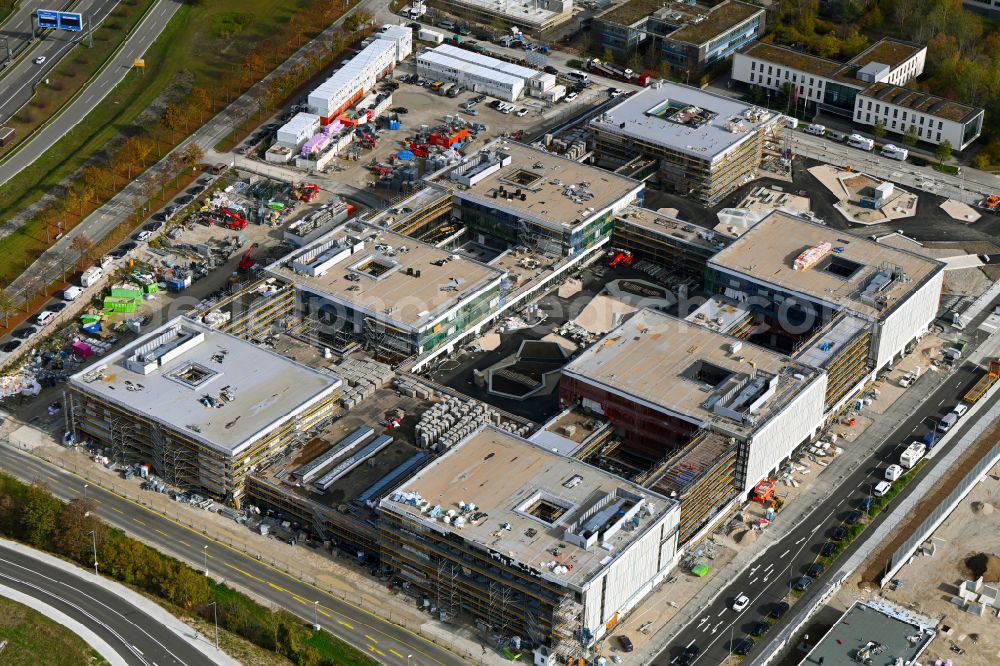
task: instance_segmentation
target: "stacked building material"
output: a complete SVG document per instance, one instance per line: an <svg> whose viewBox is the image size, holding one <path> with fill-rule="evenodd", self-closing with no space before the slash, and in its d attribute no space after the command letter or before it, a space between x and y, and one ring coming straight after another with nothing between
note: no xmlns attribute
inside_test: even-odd
<svg viewBox="0 0 1000 666"><path fill-rule="evenodd" d="M349 386L341 395L340 402L342 407L349 409L355 406L391 381L394 375L393 370L389 365L368 359L356 359L348 358L340 364L331 366L331 371Z"/></svg>

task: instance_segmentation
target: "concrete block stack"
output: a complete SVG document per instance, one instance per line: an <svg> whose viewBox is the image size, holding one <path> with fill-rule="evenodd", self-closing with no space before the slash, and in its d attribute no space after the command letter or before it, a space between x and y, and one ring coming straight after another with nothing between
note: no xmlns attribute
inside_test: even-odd
<svg viewBox="0 0 1000 666"><path fill-rule="evenodd" d="M415 439L419 446L438 451L446 450L484 425L491 424L509 432L525 437L530 429L526 426L509 422L503 419L500 414L489 406L476 400L465 400L452 396L444 396L440 402L424 412L415 428Z"/></svg>
<svg viewBox="0 0 1000 666"><path fill-rule="evenodd" d="M372 395L377 390L388 384L393 380L394 372L389 365L368 359L356 359L350 358L337 365L330 366L331 372L341 378L346 387L342 390L340 401L342 408L350 409Z"/></svg>

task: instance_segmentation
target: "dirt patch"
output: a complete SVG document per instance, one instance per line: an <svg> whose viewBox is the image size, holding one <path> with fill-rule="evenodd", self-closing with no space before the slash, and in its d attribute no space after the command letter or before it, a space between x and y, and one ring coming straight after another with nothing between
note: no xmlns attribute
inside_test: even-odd
<svg viewBox="0 0 1000 666"><path fill-rule="evenodd" d="M870 555L868 568L864 571L859 586L868 589L877 587L887 567L892 555L917 529L936 507L940 505L958 484L1000 439L1000 425L996 425L971 446L965 453L934 487L902 521L898 529L893 532L893 537L883 543L881 547Z"/></svg>
<svg viewBox="0 0 1000 666"><path fill-rule="evenodd" d="M984 515L991 515L994 511L994 507L991 503L983 502L973 502L971 507L974 512L978 514L980 513Z"/></svg>
<svg viewBox="0 0 1000 666"><path fill-rule="evenodd" d="M983 577L984 582L1000 582L1000 558L992 554L980 553L971 556L965 559L964 564L967 571L973 580Z"/></svg>

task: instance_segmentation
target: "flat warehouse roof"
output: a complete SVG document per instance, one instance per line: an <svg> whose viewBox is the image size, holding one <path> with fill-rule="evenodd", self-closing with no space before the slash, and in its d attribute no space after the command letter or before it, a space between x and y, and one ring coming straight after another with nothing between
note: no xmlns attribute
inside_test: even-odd
<svg viewBox="0 0 1000 666"><path fill-rule="evenodd" d="M612 108L589 121L590 128L624 136L708 161L713 161L753 137L754 133L766 125L776 123L780 114L692 87L659 80L634 94Z"/></svg>
<svg viewBox="0 0 1000 666"><path fill-rule="evenodd" d="M474 200L489 207L507 211L552 228L577 227L614 206L632 201L643 187L641 182L595 167L587 165L513 141L495 140L453 169L439 172L435 180L453 187L455 196L461 199ZM464 181L455 180L460 176L465 176Z"/></svg>
<svg viewBox="0 0 1000 666"><path fill-rule="evenodd" d="M943 269L944 263L776 211L764 218L730 245L708 260L709 267L744 275L754 282L767 283L812 299L873 316L887 311L922 285L925 279ZM812 266L799 271L792 264L806 250L825 243L830 246L819 250L822 257ZM888 275L883 275L883 269L890 270Z"/></svg>
<svg viewBox="0 0 1000 666"><path fill-rule="evenodd" d="M234 454L243 446L334 391L342 384L336 377L310 369L276 353L184 317L179 317L141 337L133 344L104 358L70 377L71 386L182 433L215 449Z"/></svg>
<svg viewBox="0 0 1000 666"><path fill-rule="evenodd" d="M431 52L446 55L458 60L479 65L488 69L496 70L523 79L529 79L539 74L537 70L532 69L472 51L447 44L443 44L434 48Z"/></svg>
<svg viewBox="0 0 1000 666"><path fill-rule="evenodd" d="M575 459L560 455L499 429L487 427L472 434L423 469L380 502L382 509L414 519L444 534L451 534L526 567L541 577L564 584L582 587L664 516L678 508L676 502ZM597 539L588 546L574 536L590 532ZM458 524L451 517L460 516Z"/></svg>
<svg viewBox="0 0 1000 666"><path fill-rule="evenodd" d="M816 370L769 350L653 310L644 308L583 353L563 369L563 374L690 419L700 424L713 423L720 430L743 436L751 434L759 423L788 404L806 383L817 376Z"/></svg>
<svg viewBox="0 0 1000 666"><path fill-rule="evenodd" d="M902 663L914 663L935 637L934 620L920 617L911 611L876 607L874 602L867 604L859 601L854 603L810 652L802 663L838 666L859 663L856 655L862 654L875 659L874 663L892 664L899 658Z"/></svg>
<svg viewBox="0 0 1000 666"><path fill-rule="evenodd" d="M387 230L352 221L268 266L268 272L326 299L345 304L387 322L414 329L419 329L492 284L498 284L504 273L500 270Z"/></svg>
<svg viewBox="0 0 1000 666"><path fill-rule="evenodd" d="M786 66L808 73L832 79L843 65L835 61L816 56L784 46L758 41L743 50L742 55Z"/></svg>
<svg viewBox="0 0 1000 666"><path fill-rule="evenodd" d="M524 81L522 78L500 71L463 60L458 59L446 54L433 51L426 51L418 55L418 63L422 61L430 64L451 68L460 72L466 72L494 82L514 86L523 85Z"/></svg>

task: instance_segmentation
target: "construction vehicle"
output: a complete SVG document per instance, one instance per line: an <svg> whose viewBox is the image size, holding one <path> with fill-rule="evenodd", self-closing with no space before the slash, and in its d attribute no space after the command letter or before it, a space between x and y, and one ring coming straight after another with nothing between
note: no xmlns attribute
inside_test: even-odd
<svg viewBox="0 0 1000 666"><path fill-rule="evenodd" d="M613 268L618 266L619 264L623 264L626 266L630 266L634 259L633 255L630 251L621 249L613 250L609 253L613 256L612 260L609 262L608 266Z"/></svg>
<svg viewBox="0 0 1000 666"><path fill-rule="evenodd" d="M980 207L994 213L1000 213L1000 196L996 195L989 195L979 202L979 207Z"/></svg>
<svg viewBox="0 0 1000 666"><path fill-rule="evenodd" d="M985 372L976 383L964 396L963 401L970 404L974 404L985 395L988 390L995 384L1000 376L1000 360L991 360Z"/></svg>
<svg viewBox="0 0 1000 666"><path fill-rule="evenodd" d="M754 488L752 500L764 505L768 504L774 496L776 487L775 479L767 478L758 483L756 487Z"/></svg>
<svg viewBox="0 0 1000 666"><path fill-rule="evenodd" d="M641 86L646 86L649 81L649 75L645 73L636 73L632 69L624 67L608 62L603 62L597 58L593 58L586 61L585 66L588 71L612 79Z"/></svg>
<svg viewBox="0 0 1000 666"><path fill-rule="evenodd" d="M296 199L305 203L309 203L318 196L319 189L318 185L311 183L300 183L292 187L292 194Z"/></svg>
<svg viewBox="0 0 1000 666"><path fill-rule="evenodd" d="M221 208L220 210L224 218L220 225L228 229L237 230L242 230L246 228L248 223L243 217L228 208Z"/></svg>
<svg viewBox="0 0 1000 666"><path fill-rule="evenodd" d="M257 243L253 243L239 262L238 267L241 272L249 272L257 265L257 261L252 256L253 251L258 247Z"/></svg>

